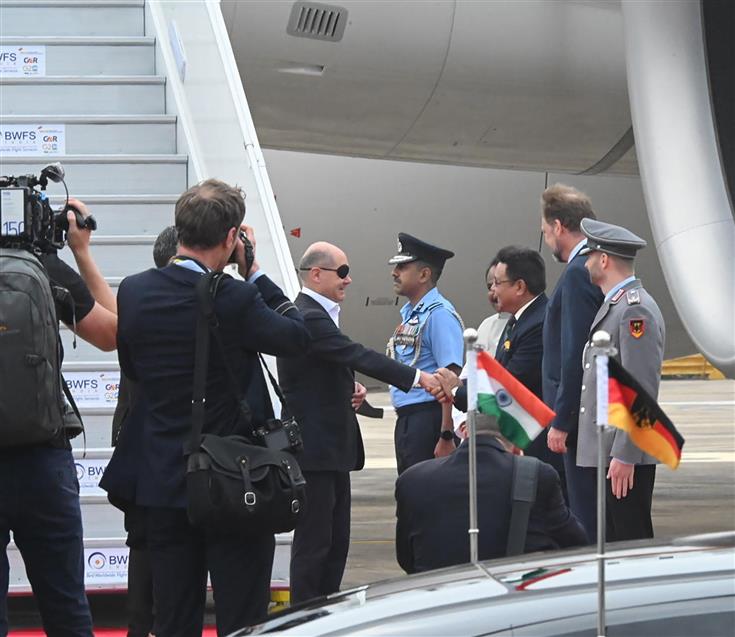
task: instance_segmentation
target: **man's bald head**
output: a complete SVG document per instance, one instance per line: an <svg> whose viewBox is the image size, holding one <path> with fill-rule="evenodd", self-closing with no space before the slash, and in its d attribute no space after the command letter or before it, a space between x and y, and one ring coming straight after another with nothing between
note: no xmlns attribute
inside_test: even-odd
<svg viewBox="0 0 735 637"><path fill-rule="evenodd" d="M346 257L343 252L336 246L327 242L321 241L310 244L304 253L299 263L299 268L302 280L308 279L309 270L314 267L336 267L336 260L340 255L346 262Z"/></svg>
<svg viewBox="0 0 735 637"><path fill-rule="evenodd" d="M335 245L320 240L310 245L304 253L299 263L299 273L304 286L338 303L344 300L344 288L351 283L351 279L348 275L343 278L339 277L336 271L341 266L349 266L345 252Z"/></svg>

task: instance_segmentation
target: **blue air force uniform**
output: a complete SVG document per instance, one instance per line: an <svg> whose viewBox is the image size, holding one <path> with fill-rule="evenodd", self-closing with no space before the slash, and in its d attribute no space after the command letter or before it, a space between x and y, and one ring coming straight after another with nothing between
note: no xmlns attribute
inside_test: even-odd
<svg viewBox="0 0 735 637"><path fill-rule="evenodd" d="M430 373L435 372L438 368L453 365L462 366L464 349L462 320L452 304L434 287L414 306L408 302L400 309L401 321L388 342L386 354L397 361ZM434 457L434 449L439 438L441 426L441 407L434 397L419 387L415 387L407 393L391 386L391 400L398 416L394 435L398 473L419 462ZM392 265L420 260L440 267L455 254L429 244L404 233L399 233L399 253L388 262Z"/></svg>

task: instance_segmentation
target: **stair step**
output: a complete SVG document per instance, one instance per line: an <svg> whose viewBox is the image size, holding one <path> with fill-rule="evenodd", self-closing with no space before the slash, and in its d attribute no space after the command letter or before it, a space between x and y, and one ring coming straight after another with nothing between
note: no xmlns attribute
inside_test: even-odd
<svg viewBox="0 0 735 637"><path fill-rule="evenodd" d="M88 592L123 591L127 589L127 575L129 550L125 543L126 538L121 536L113 538L84 537L84 548L85 586ZM271 578L271 587L281 588L289 584L289 568L293 533L282 533L275 536L275 550ZM31 592L21 555L14 543L10 542L7 548L7 553L10 569L9 595L27 594Z"/></svg>
<svg viewBox="0 0 735 637"><path fill-rule="evenodd" d="M67 35L111 35L140 36L144 35L144 0L119 1L95 0L76 1L72 0L26 0L22 1L4 0L0 4L0 21L3 25L2 32L4 36Z"/></svg>
<svg viewBox="0 0 735 637"><path fill-rule="evenodd" d="M117 537L103 538L84 538L84 549L85 587L88 591L96 592L105 591L123 591L127 589L127 574L128 548L125 543L124 534ZM12 542L8 545L7 554L10 570L9 594L14 595L30 593L31 589L27 577L24 564L17 546Z"/></svg>
<svg viewBox="0 0 735 637"><path fill-rule="evenodd" d="M164 227L174 224L174 206L180 194L160 195L95 195L75 194L75 196L86 203L98 222L99 231L108 234L123 234L133 232L143 234L157 234ZM64 203L64 197L51 197L51 205L56 209ZM151 260L141 264L141 268L148 264Z"/></svg>
<svg viewBox="0 0 735 637"><path fill-rule="evenodd" d="M5 115L58 115L60 111L65 114L162 114L165 110L165 78L158 76L88 76L69 76L18 78L0 78L0 111Z"/></svg>
<svg viewBox="0 0 735 637"><path fill-rule="evenodd" d="M66 172L66 183L71 193L80 192L91 192L99 194L134 194L144 192L155 194L168 194L172 192L183 192L187 186L187 156L183 155L67 155L50 157L3 157L3 173L13 175L36 174L46 165L52 161L62 162ZM49 184L48 192L52 195L61 195L64 191L62 184Z"/></svg>
<svg viewBox="0 0 735 637"><path fill-rule="evenodd" d="M113 411L111 408L108 413L90 413L82 412L82 417L85 425L86 443L87 448L92 447L97 447L111 443L112 421L112 415ZM85 446L85 442L83 436L79 436L71 441L73 447L75 451L83 452ZM112 353L114 357L116 353Z"/></svg>
<svg viewBox="0 0 735 637"><path fill-rule="evenodd" d="M152 75L155 70L155 38L140 36L135 37L65 36L45 37L0 37L0 46L22 46L29 50L41 46L45 47L45 76L82 75Z"/></svg>
<svg viewBox="0 0 735 637"><path fill-rule="evenodd" d="M56 116L45 115L41 116L10 116L1 118L4 125L20 124L31 125L56 125L63 124L65 128L65 149L68 154L120 153L125 154L172 154L176 152L176 117L169 115L133 115L129 116L113 115L78 115Z"/></svg>

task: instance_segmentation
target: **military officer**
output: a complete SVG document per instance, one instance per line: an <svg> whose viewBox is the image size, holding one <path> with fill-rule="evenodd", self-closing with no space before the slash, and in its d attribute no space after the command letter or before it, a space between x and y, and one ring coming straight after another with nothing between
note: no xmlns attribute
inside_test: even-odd
<svg viewBox="0 0 735 637"><path fill-rule="evenodd" d="M399 233L398 238L398 252L388 263L394 266L392 274L396 294L407 297L408 301L401 309L401 320L387 346L387 355L403 363L433 374L439 368L448 368L458 375L462 366L464 350L462 320L451 303L439 293L436 285L447 259L453 257L454 253L425 242L405 233ZM398 474L418 462L434 457L434 449L441 435L451 439L453 435L452 431L441 432L442 411L441 406L434 397L417 387L406 393L391 386L391 399L398 415L394 437Z"/></svg>
<svg viewBox="0 0 735 637"><path fill-rule="evenodd" d="M664 349L665 329L663 317L654 299L648 294L634 274L634 259L638 250L646 246L646 242L625 228L585 218L581 223L581 229L588 240L580 254L589 254L586 264L592 283L600 287L605 297L590 329L590 336L583 355L583 379L580 408L577 465L584 467L597 467L596 394L595 368L590 340L595 331L604 330L611 335L612 345L618 351L614 356L651 396L657 397ZM606 500L607 514L607 541L652 538L651 506L654 484L656 459L640 450L622 430L611 427L606 429L604 442L609 460L607 475L608 480Z"/></svg>

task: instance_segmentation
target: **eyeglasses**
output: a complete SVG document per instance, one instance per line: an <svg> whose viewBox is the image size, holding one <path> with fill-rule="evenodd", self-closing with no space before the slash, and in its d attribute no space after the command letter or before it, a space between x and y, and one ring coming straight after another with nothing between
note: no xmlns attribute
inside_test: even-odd
<svg viewBox="0 0 735 637"><path fill-rule="evenodd" d="M344 279L349 275L350 268L348 264L344 264L336 268L330 268L319 266L312 266L315 267L319 267L319 269L328 271L335 272L339 278ZM301 271L308 271L313 268L300 268Z"/></svg>
<svg viewBox="0 0 735 637"><path fill-rule="evenodd" d="M514 280L500 280L494 279L490 287L497 287L502 284L505 283L513 283L516 281Z"/></svg>

